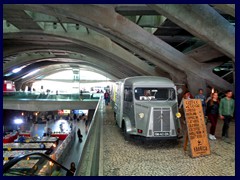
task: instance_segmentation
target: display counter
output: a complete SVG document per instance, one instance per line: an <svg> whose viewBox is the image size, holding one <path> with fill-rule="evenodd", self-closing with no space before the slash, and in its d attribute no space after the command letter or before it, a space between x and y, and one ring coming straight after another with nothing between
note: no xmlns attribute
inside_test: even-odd
<svg viewBox="0 0 240 180"><path fill-rule="evenodd" d="M54 144L58 145L59 138L57 137L53 137L45 136L41 138L42 139L35 137L26 137L24 144L25 143L56 143ZM17 139L13 142L15 143L19 143Z"/></svg>
<svg viewBox="0 0 240 180"><path fill-rule="evenodd" d="M13 169L22 169L20 170L25 169L30 169L34 168L34 167L37 163L39 160L35 159L36 160L22 160L17 163L12 167L10 168Z"/></svg>
<svg viewBox="0 0 240 180"><path fill-rule="evenodd" d="M9 143L14 142L15 139L17 139L18 135L17 131L16 133L14 133L8 134L3 137L3 143Z"/></svg>
<svg viewBox="0 0 240 180"><path fill-rule="evenodd" d="M76 126L75 126L72 131L68 134L65 134L68 136L64 138L66 139L60 144L60 145L54 153L53 155L52 153L52 158L60 163L62 163L62 161L69 151L69 150L72 146L75 140L75 138Z"/></svg>
<svg viewBox="0 0 240 180"><path fill-rule="evenodd" d="M19 136L30 137L30 135L31 137L30 132L21 132L20 131Z"/></svg>
<svg viewBox="0 0 240 180"><path fill-rule="evenodd" d="M3 151L3 156L3 160L5 160L4 158L8 158L9 160L14 158L18 156L24 155L36 152L42 153L46 154L47 150L20 150L18 151ZM36 157L37 159L42 158L36 155L35 157ZM31 156L32 159L34 156Z"/></svg>
<svg viewBox="0 0 240 180"><path fill-rule="evenodd" d="M11 168L9 171L3 174L5 176L24 176L29 175L27 176L31 175L30 176L34 175L38 168L38 162L40 162L40 161L36 159L34 160L22 160L18 162L13 166Z"/></svg>
<svg viewBox="0 0 240 180"><path fill-rule="evenodd" d="M62 141L65 140L68 135L67 133L54 133L50 135L53 137L58 137L60 141L61 139Z"/></svg>
<svg viewBox="0 0 240 180"><path fill-rule="evenodd" d="M45 147L46 148L42 148L40 147L41 143L5 143L7 144L3 144L3 150L6 151L10 149L11 151L16 150L49 150L53 148L53 143L44 143Z"/></svg>

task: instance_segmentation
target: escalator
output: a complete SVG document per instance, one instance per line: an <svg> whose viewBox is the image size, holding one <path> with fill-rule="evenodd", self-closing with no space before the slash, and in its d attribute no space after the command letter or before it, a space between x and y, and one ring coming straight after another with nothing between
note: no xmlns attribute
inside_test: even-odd
<svg viewBox="0 0 240 180"><path fill-rule="evenodd" d="M68 175L69 176L73 176L74 172L70 171L70 170L51 158L45 154L36 152L37 153L33 153L16 157L13 159L5 163L3 167L3 176L64 176Z"/></svg>

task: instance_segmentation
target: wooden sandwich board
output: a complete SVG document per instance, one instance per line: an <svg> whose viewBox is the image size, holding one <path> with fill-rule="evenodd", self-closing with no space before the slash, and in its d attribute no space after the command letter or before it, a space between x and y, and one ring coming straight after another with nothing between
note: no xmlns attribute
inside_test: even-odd
<svg viewBox="0 0 240 180"><path fill-rule="evenodd" d="M184 150L186 151L187 144L189 139L191 152L191 157L197 157L201 156L210 155L210 148L209 144L207 131L206 126L204 119L204 116L202 108L202 104L200 99L191 99L187 100L187 99L183 101L185 117L187 128L187 133L185 137Z"/></svg>

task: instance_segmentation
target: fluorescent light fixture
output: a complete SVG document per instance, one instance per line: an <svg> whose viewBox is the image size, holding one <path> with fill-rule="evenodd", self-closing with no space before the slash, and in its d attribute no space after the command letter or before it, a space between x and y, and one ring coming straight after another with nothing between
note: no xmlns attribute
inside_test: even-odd
<svg viewBox="0 0 240 180"><path fill-rule="evenodd" d="M19 72L20 71L27 66L25 65L26 66L22 66L18 68L13 69L12 72L15 73Z"/></svg>
<svg viewBox="0 0 240 180"><path fill-rule="evenodd" d="M23 79L38 72L40 69L37 69L33 71L22 77L22 79Z"/></svg>
<svg viewBox="0 0 240 180"><path fill-rule="evenodd" d="M21 119L15 119L14 122L16 124L22 124L23 122L23 120Z"/></svg>
<svg viewBox="0 0 240 180"><path fill-rule="evenodd" d="M16 73L22 70L21 66L20 68L16 68L11 71L14 73Z"/></svg>
<svg viewBox="0 0 240 180"><path fill-rule="evenodd" d="M6 74L3 76L7 77L12 75L14 73L10 72Z"/></svg>

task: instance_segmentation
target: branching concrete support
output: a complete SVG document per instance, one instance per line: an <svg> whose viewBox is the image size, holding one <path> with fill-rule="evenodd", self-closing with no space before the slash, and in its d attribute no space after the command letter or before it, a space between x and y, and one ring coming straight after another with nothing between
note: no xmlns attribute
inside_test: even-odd
<svg viewBox="0 0 240 180"><path fill-rule="evenodd" d="M161 14L167 17L172 21L181 27L190 32L201 39L205 41L231 58L235 58L235 27L233 26L215 10L208 5L204 4L186 4L188 5L180 4L160 4L156 5L148 5Z"/></svg>
<svg viewBox="0 0 240 180"><path fill-rule="evenodd" d="M20 89L23 90L22 87L22 83L20 82L15 82L15 85L16 91L20 91Z"/></svg>

